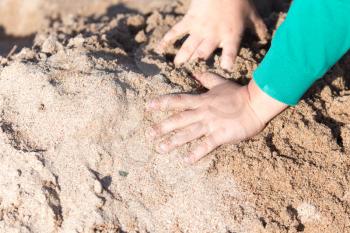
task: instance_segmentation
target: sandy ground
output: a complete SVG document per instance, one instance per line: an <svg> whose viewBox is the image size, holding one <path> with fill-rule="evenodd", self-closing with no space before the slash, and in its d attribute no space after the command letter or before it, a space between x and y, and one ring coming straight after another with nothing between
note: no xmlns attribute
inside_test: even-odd
<svg viewBox="0 0 350 233"><path fill-rule="evenodd" d="M107 14L112 15L125 11L126 8L136 10L143 13L147 13L156 8L163 6L172 0L78 0L74 1L68 0L0 0L0 55L5 56L14 51L20 51L21 48L26 47L31 47L36 32L44 28L50 27L52 23L52 19L57 19L61 15L77 15L86 16ZM16 49L12 48L16 45Z"/></svg>
<svg viewBox="0 0 350 233"><path fill-rule="evenodd" d="M266 52L268 45L263 45L247 31L234 73L226 73L218 67L219 50L209 62L195 62L176 69L171 61L178 46L169 49L165 58L154 53L154 47L164 33L181 18L187 4L176 1L156 1L143 3L132 1L131 6L105 0L96 8L97 1L80 1L74 3L82 11L80 16L66 3L61 5L49 4L46 12L67 12L60 16L55 14L52 20L46 20L47 15L41 15L30 31L14 30L12 34L6 23L6 19L0 17L4 25L3 50L9 49L9 38L26 39L31 46L0 60L0 232L40 233L53 232L300 232L350 232L349 208L350 202L349 168L350 142L350 57L346 57L312 88L297 107L291 108L271 122L259 136L236 145L226 145L217 150L194 166L184 165L182 159L193 145L188 145L167 155L159 155L154 151L153 144L145 135L147 128L154 122L166 117L166 113L151 115L144 110L144 102L158 94L201 91L191 77L192 71L209 70L241 83L248 83L253 71ZM272 33L285 16L282 12L268 14L265 19ZM39 30L34 39L27 37Z"/></svg>

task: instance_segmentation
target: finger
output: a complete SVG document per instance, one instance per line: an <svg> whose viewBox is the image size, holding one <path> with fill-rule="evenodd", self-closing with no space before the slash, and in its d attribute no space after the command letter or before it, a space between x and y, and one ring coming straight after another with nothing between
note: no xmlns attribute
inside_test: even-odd
<svg viewBox="0 0 350 233"><path fill-rule="evenodd" d="M147 104L147 108L150 110L159 110L163 111L168 110L166 111L177 110L185 110L194 109L198 107L201 103L201 100L199 95L184 94L173 94L171 95L167 95L156 98L152 100Z"/></svg>
<svg viewBox="0 0 350 233"><path fill-rule="evenodd" d="M202 142L193 150L189 156L184 159L185 161L186 162L192 164L198 161L205 156L211 152L219 146L219 145L216 141L214 135L210 135L210 136L204 138Z"/></svg>
<svg viewBox="0 0 350 233"><path fill-rule="evenodd" d="M205 60L207 60L210 56L215 50L218 46L218 43L214 40L210 39L206 39L201 43L194 53L191 58L191 60L195 60L199 58L201 58Z"/></svg>
<svg viewBox="0 0 350 233"><path fill-rule="evenodd" d="M266 43L270 36L267 29L266 25L262 19L255 10L251 15L250 18L253 29L256 33L258 37L261 41Z"/></svg>
<svg viewBox="0 0 350 233"><path fill-rule="evenodd" d="M203 39L200 37L192 35L190 35L186 40L179 51L174 61L175 65L180 65L187 61L193 54L194 52L198 47L202 41Z"/></svg>
<svg viewBox="0 0 350 233"><path fill-rule="evenodd" d="M186 127L178 132L174 135L170 137L159 145L159 152L163 153L167 153L171 151L177 147L179 147L187 143L199 138L205 134L206 130L202 123L198 122Z"/></svg>
<svg viewBox="0 0 350 233"><path fill-rule="evenodd" d="M163 53L165 49L169 44L173 43L179 38L182 36L183 36L188 32L188 28L183 21L179 22L179 23L172 27L170 31L166 33L162 40L161 40L157 49L157 52L162 53Z"/></svg>
<svg viewBox="0 0 350 233"><path fill-rule="evenodd" d="M231 72L234 67L234 64L237 56L240 44L241 38L241 36L237 36L235 40L229 40L223 43L222 48L223 46L223 49L221 59L221 67L226 70Z"/></svg>
<svg viewBox="0 0 350 233"><path fill-rule="evenodd" d="M186 111L175 114L168 118L162 122L152 127L151 132L151 136L156 137L160 137L171 132L175 130L184 128L185 127L201 120L203 116L197 111L195 110L189 110L191 111Z"/></svg>
<svg viewBox="0 0 350 233"><path fill-rule="evenodd" d="M207 73L199 74L195 74L195 77L205 88L210 89L214 87L222 84L228 81L224 78L218 75L216 75L212 73L206 72Z"/></svg>

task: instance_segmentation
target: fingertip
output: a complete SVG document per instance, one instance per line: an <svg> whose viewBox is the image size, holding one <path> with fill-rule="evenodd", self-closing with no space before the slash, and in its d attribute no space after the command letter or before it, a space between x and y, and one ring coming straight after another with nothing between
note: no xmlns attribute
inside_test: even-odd
<svg viewBox="0 0 350 233"><path fill-rule="evenodd" d="M186 156L188 157L183 158L183 160L186 164L191 165L193 164L192 160L190 156Z"/></svg>
<svg viewBox="0 0 350 233"><path fill-rule="evenodd" d="M179 66L186 62L191 58L195 51L203 40L202 37L195 35L190 35L185 41L182 46L174 60L175 65Z"/></svg>
<svg viewBox="0 0 350 233"><path fill-rule="evenodd" d="M148 136L152 139L156 138L157 134L157 133L152 126L151 128L146 131L147 136Z"/></svg>
<svg viewBox="0 0 350 233"><path fill-rule="evenodd" d="M271 38L271 36L268 31L267 29L265 30L261 30L263 31L259 32L258 36L262 44L264 44L268 43L268 42Z"/></svg>
<svg viewBox="0 0 350 233"><path fill-rule="evenodd" d="M151 100L147 102L146 105L146 109L149 110L154 110L155 109L157 105L155 100Z"/></svg>
<svg viewBox="0 0 350 233"><path fill-rule="evenodd" d="M221 58L220 66L224 69L228 71L232 71L233 70L236 58L235 54L231 53L232 54L223 54Z"/></svg>
<svg viewBox="0 0 350 233"><path fill-rule="evenodd" d="M185 162L191 165L192 165L199 161L202 157L200 154L199 152L198 154L198 146L196 149L195 147L185 159Z"/></svg>
<svg viewBox="0 0 350 233"><path fill-rule="evenodd" d="M204 61L208 59L218 46L219 44L216 39L211 38L207 38L205 39L204 39L192 55L191 60L204 60Z"/></svg>
<svg viewBox="0 0 350 233"><path fill-rule="evenodd" d="M163 55L165 50L165 46L166 47L164 44L160 44L155 48L155 52L160 55ZM161 41L160 43L162 43Z"/></svg>
<svg viewBox="0 0 350 233"><path fill-rule="evenodd" d="M167 153L168 152L168 148L166 144L164 143L160 143L156 149L158 153L163 154Z"/></svg>
<svg viewBox="0 0 350 233"><path fill-rule="evenodd" d="M251 17L251 20L253 24L253 26L257 35L259 39L262 43L268 43L266 42L270 39L270 35L266 25L263 19L255 12Z"/></svg>
<svg viewBox="0 0 350 233"><path fill-rule="evenodd" d="M256 33L258 37L261 42L267 42L269 40L270 36L270 35L267 28L266 27L262 22L262 25L258 26L256 26Z"/></svg>
<svg viewBox="0 0 350 233"><path fill-rule="evenodd" d="M175 39L173 39L171 34L169 32L168 35L167 33L159 43L155 50L157 53L161 55L162 54L166 51L165 50L170 43Z"/></svg>
<svg viewBox="0 0 350 233"><path fill-rule="evenodd" d="M223 50L221 58L221 64L220 64L222 68L228 71L233 71L235 64L236 59L238 54L239 54L240 36L235 37L237 38L231 40L227 39L223 44Z"/></svg>
<svg viewBox="0 0 350 233"><path fill-rule="evenodd" d="M232 70L233 72L234 66L234 60L233 58L223 57L221 61L221 64L220 64L222 68L226 70L231 72Z"/></svg>
<svg viewBox="0 0 350 233"><path fill-rule="evenodd" d="M193 54L189 60L191 62L195 62L193 61L199 60L199 56L196 54L194 54L194 56Z"/></svg>
<svg viewBox="0 0 350 233"><path fill-rule="evenodd" d="M186 59L180 54L179 54L175 57L174 62L174 63L176 66L180 66L186 62Z"/></svg>

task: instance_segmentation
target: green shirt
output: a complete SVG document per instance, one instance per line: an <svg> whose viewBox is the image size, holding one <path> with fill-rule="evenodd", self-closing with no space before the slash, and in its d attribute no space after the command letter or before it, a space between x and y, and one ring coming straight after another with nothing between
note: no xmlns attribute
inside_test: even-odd
<svg viewBox="0 0 350 233"><path fill-rule="evenodd" d="M262 62L254 73L254 79L257 84L265 93L278 100L289 105L295 105L315 81L323 76L350 48L350 0L294 0L286 18L284 22L277 31L273 39L271 47Z"/></svg>

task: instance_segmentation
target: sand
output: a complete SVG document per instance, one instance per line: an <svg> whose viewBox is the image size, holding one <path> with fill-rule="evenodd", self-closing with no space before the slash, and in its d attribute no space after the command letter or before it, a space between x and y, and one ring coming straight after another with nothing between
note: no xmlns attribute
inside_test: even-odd
<svg viewBox="0 0 350 233"><path fill-rule="evenodd" d="M218 63L219 50L209 62L193 62L179 68L174 67L172 60L178 47L169 48L165 57L155 54L154 49L161 36L181 18L186 9L186 3L175 1L166 4L155 1L150 9L138 10L139 3L132 2L133 6L115 5L111 11L93 16L65 14L55 16L50 27L41 26L31 46L0 60L0 232L66 233L75 232L307 232L350 232L349 208L350 200L349 170L350 164L350 97L349 82L350 58L346 56L320 81L306 95L298 106L289 109L272 121L262 133L254 138L236 145L224 145L193 166L185 165L182 159L193 145L187 145L165 156L155 152L154 143L145 134L150 125L166 117L169 113L149 114L144 107L146 101L161 94L180 92L197 92L202 90L190 75L195 71L213 71L240 83L247 83L269 46L261 43L250 33L246 33L234 73L228 73L220 69ZM275 12L265 18L272 33L285 16L284 12Z"/></svg>

